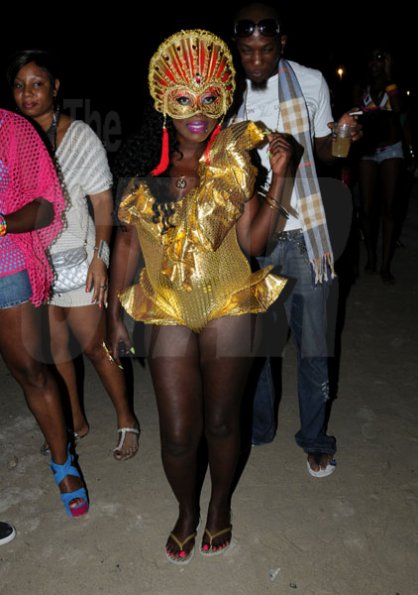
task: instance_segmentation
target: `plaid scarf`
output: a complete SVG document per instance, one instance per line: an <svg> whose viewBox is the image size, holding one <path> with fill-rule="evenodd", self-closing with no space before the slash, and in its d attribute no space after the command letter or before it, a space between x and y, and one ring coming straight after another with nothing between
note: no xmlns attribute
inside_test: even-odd
<svg viewBox="0 0 418 595"><path fill-rule="evenodd" d="M310 262L313 268L315 277L315 284L335 277L333 256L314 160L310 128L309 114L303 94L296 76L290 64L282 58L279 63L279 88L278 93L284 132L290 133L305 149L295 177L295 187L298 198L298 207L299 217ZM239 108L238 117L243 117L245 113L245 106L243 105Z"/></svg>

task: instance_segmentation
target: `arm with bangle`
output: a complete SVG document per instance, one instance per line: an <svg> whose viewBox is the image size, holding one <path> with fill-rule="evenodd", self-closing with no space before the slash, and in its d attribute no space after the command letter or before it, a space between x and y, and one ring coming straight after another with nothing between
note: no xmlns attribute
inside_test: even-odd
<svg viewBox="0 0 418 595"><path fill-rule="evenodd" d="M298 217L298 214L296 210L292 208L290 201L292 193L294 178L289 168L287 175L282 179L282 183L279 189L274 176L269 190L263 197L263 202L266 206L275 211L278 211L278 216L273 231L283 231L286 225L286 223L291 216Z"/></svg>
<svg viewBox="0 0 418 595"><path fill-rule="evenodd" d="M112 230L112 216L113 200L111 190L107 190L90 196L91 203L93 208L95 227L95 238L94 255L89 267L86 286L87 291L94 290L92 301L98 303L100 308L105 302L104 294L107 290L108 284L108 275L107 270L109 266L110 251L109 246Z"/></svg>
<svg viewBox="0 0 418 595"><path fill-rule="evenodd" d="M244 212L237 224L237 232L241 247L249 254L253 256L258 256L264 253L270 237L273 232L284 228L289 212L290 206L287 206L293 184L293 176L291 172L290 162L292 157L292 149L291 145L284 136L278 133L272 133L268 135L270 160L272 171L272 177L269 190L260 204L259 198L255 195L252 199L245 204ZM283 198L286 207L282 205Z"/></svg>
<svg viewBox="0 0 418 595"><path fill-rule="evenodd" d="M101 260L108 269L109 265L109 245L111 237L113 221L112 216L113 201L112 194L110 190L105 191L94 195L90 197L93 208L95 225L95 236L94 259L97 260Z"/></svg>

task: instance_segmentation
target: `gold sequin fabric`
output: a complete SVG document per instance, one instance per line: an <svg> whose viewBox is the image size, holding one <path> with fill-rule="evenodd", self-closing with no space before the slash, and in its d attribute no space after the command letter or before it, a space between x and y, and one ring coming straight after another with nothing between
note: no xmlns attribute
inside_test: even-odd
<svg viewBox="0 0 418 595"><path fill-rule="evenodd" d="M270 273L272 266L253 273L239 245L236 232L236 223L243 211L245 202L252 197L256 171L249 159L248 150L258 145L264 137L264 127L251 122L240 122L222 131L215 140L209 155L209 166L203 156L199 163L199 185L180 200L171 204L173 213L170 219L171 227L163 234L161 222L155 220L153 205L155 200L145 181L125 197L119 209L119 220L136 226L145 264L138 283L130 287L120 295L121 303L132 318L152 324L185 326L196 332L201 331L209 321L224 316L263 312L276 300L284 287L286 280Z"/></svg>

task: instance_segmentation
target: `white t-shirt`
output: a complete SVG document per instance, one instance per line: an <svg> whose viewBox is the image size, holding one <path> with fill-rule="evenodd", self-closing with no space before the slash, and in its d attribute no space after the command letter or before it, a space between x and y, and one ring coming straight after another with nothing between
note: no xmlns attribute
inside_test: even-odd
<svg viewBox="0 0 418 595"><path fill-rule="evenodd" d="M307 105L310 123L311 140L327 136L331 133L327 124L333 121L331 110L329 90L326 81L320 71L305 67L297 63L289 61L297 78ZM254 90L250 81L247 81L247 89L244 99L244 119L256 121L261 121L272 131L282 131L283 127L278 94L278 73L267 80L266 88L262 90ZM268 147L263 147L259 152L262 163L269 173L269 182L271 178L270 162L267 153ZM285 225L285 230L297 229L301 226L298 218L290 216ZM294 187L291 198L291 206L298 212L298 199L296 190Z"/></svg>

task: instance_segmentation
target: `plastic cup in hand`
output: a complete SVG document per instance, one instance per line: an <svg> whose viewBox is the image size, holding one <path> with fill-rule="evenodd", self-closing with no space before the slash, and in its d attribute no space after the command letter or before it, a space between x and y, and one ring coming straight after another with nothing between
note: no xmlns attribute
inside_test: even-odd
<svg viewBox="0 0 418 595"><path fill-rule="evenodd" d="M335 157L346 158L350 150L351 142L352 125L345 123L342 124L334 123L332 135L332 155Z"/></svg>

